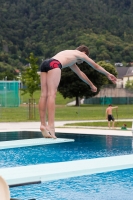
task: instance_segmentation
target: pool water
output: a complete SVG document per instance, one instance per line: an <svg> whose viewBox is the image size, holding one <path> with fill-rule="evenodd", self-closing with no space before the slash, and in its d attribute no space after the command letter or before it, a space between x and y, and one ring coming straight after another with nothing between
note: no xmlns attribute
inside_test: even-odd
<svg viewBox="0 0 133 200"><path fill-rule="evenodd" d="M122 155L133 154L132 139L132 137L107 136L91 135L73 134L57 134L58 137L63 138L68 138L76 140L73 142L62 143L45 145L39 146L27 147L10 149L0 150L0 167L9 167L22 166L40 164L58 162L70 161L75 160L88 159L101 157L105 157ZM30 136L35 137L41 137L41 134L37 132L38 133L34 133L30 134ZM27 138L28 133L25 133Z"/></svg>
<svg viewBox="0 0 133 200"><path fill-rule="evenodd" d="M11 196L15 198L19 198L23 200L33 199L33 198L37 200L133 200L133 169L127 169L129 170L124 170L116 171L105 173L91 175L72 178L59 180L57 181L44 182L41 184L30 185L17 187L15 188L10 188Z"/></svg>
<svg viewBox="0 0 133 200"><path fill-rule="evenodd" d="M72 134L62 134L58 133L57 136L61 138L67 138L74 139L74 142L62 143L46 145L39 146L18 148L10 149L0 150L0 168L31 165L46 163L70 161L74 160L89 159L93 158L114 156L123 155L133 154L133 137L111 136L92 135ZM105 173L84 176L65 179L54 181L44 182L40 184L27 185L23 186L15 187L10 188L12 198L18 198L22 200L34 199L39 200L103 200L133 200L133 169L128 169L126 170L122 170ZM12 133L2 133L0 137L1 141L9 140L13 140L33 138L38 138L43 136L38 132L18 132L20 133L14 132L12 137Z"/></svg>

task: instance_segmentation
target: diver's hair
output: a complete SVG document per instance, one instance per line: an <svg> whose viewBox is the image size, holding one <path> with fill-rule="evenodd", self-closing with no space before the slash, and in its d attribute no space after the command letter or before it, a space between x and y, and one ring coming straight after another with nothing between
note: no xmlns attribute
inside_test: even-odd
<svg viewBox="0 0 133 200"><path fill-rule="evenodd" d="M109 104L109 106L112 106L112 104Z"/></svg>
<svg viewBox="0 0 133 200"><path fill-rule="evenodd" d="M82 52L85 52L88 57L89 55L89 50L87 46L83 45L80 46L75 49Z"/></svg>

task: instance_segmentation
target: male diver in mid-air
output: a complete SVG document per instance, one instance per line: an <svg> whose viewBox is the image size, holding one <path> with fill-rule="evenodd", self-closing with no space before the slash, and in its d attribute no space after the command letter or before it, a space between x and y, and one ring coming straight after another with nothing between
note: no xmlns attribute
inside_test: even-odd
<svg viewBox="0 0 133 200"><path fill-rule="evenodd" d="M80 69L75 63L80 64L84 62L88 63L88 64L96 70L105 75L110 80L114 83L116 83L116 77L112 74L111 74L92 60L92 59L88 57L89 55L89 48L84 45L82 45L80 46L74 50L65 50L58 53L56 55L49 59L43 61L40 67L41 69L41 94L39 102L39 109L41 125L40 124L40 129L44 137L49 138L56 138L55 133L54 121L55 113L55 99L58 86L60 81L61 75L61 69L68 67L72 70L78 75L80 79L90 86L92 92L96 92L98 90L88 78ZM46 110L48 113L48 124L46 124Z"/></svg>

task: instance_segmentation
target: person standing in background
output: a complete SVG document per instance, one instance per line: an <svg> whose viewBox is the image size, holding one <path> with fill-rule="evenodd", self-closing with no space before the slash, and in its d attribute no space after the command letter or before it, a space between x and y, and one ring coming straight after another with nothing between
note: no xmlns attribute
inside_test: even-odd
<svg viewBox="0 0 133 200"><path fill-rule="evenodd" d="M111 103L106 110L106 118L108 121L108 126L110 129L111 123L110 123L112 120L112 128L114 128L115 122L115 120L112 114L112 110L115 109L119 108L117 107L119 106L112 107Z"/></svg>

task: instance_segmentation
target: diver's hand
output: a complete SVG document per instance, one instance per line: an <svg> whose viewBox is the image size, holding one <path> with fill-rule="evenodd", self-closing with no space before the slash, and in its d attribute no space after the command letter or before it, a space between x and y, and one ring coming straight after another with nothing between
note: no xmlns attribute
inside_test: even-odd
<svg viewBox="0 0 133 200"><path fill-rule="evenodd" d="M112 74L108 73L107 76L107 78L115 84L116 84L117 80L117 78Z"/></svg>
<svg viewBox="0 0 133 200"><path fill-rule="evenodd" d="M93 85L91 85L91 91L93 92L97 92L97 88Z"/></svg>

